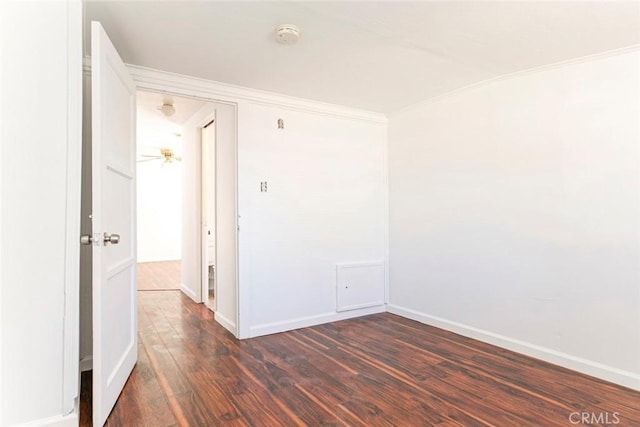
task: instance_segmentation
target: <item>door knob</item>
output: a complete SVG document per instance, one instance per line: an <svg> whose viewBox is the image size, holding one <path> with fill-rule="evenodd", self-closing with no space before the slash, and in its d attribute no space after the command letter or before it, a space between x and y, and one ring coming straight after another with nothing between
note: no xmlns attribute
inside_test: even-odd
<svg viewBox="0 0 640 427"><path fill-rule="evenodd" d="M106 231L103 236L103 240L105 245L109 243L114 244L118 244L120 240L120 235L118 234L108 234Z"/></svg>

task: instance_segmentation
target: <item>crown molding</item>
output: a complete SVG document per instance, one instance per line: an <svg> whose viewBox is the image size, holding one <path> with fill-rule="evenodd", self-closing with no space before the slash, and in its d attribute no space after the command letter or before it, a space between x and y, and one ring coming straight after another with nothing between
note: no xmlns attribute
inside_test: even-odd
<svg viewBox="0 0 640 427"><path fill-rule="evenodd" d="M387 124L387 118L384 114L372 112L316 101L288 96L266 91L233 85L139 66L130 64L126 65L138 89L159 92L168 92L180 96L184 96L212 101L236 103L242 101L268 106L308 112L342 118L373 123ZM86 75L91 73L91 57L84 57L83 71Z"/></svg>
<svg viewBox="0 0 640 427"><path fill-rule="evenodd" d="M426 99L391 112L386 116L389 118L404 114L459 94L500 81L507 80L524 76L561 68L567 66L590 62L611 57L640 51L640 44L636 44L625 47L558 62L553 63L501 75L473 83Z"/></svg>

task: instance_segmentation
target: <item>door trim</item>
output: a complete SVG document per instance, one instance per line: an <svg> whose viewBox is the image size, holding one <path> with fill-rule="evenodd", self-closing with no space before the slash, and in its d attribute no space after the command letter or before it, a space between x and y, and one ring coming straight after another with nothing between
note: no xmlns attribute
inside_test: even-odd
<svg viewBox="0 0 640 427"><path fill-rule="evenodd" d="M83 99L83 77L82 2L70 0L67 4L67 61L68 65L67 86L68 95L67 102L67 160L66 201L65 283L65 302L63 326L62 406L63 417L74 416L79 412L74 400L79 396L79 359L80 321L79 317L80 257L81 183L82 151Z"/></svg>
<svg viewBox="0 0 640 427"><path fill-rule="evenodd" d="M213 307L208 304L208 253L206 248L208 247L208 239L203 226L204 222L208 221L209 205L206 209L201 209L200 216L201 231L200 235L201 251L201 298L204 305L215 313L217 310L217 304L215 299ZM201 207L204 206L205 194L203 182L205 178L204 167L207 160L205 154L205 148L203 132L206 127L212 124L216 127L215 118L215 112L196 125L197 133L197 137L200 142L200 153L201 172L200 176L201 186L200 197ZM214 295L217 293L217 270L215 266L217 263L217 252L214 267ZM214 223L214 230L216 230L216 224ZM214 233L214 241L217 240ZM216 205L214 200L214 210Z"/></svg>

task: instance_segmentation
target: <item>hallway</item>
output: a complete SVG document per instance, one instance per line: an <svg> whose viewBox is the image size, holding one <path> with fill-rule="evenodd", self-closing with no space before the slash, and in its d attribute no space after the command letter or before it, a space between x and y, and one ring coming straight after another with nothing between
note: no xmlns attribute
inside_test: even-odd
<svg viewBox="0 0 640 427"><path fill-rule="evenodd" d="M137 264L137 283L139 291L160 290L176 290L180 289L181 277L181 270L182 260L176 260L170 261L146 262Z"/></svg>
<svg viewBox="0 0 640 427"><path fill-rule="evenodd" d="M381 314L242 341L238 341L213 320L213 313L177 291L138 292L139 330L138 362L106 425L186 426L243 425L418 425L567 425L570 414L579 411L618 413L623 426L640 418L640 393L595 379L470 339L389 314ZM80 425L89 425L88 403L90 396L87 381L83 381Z"/></svg>

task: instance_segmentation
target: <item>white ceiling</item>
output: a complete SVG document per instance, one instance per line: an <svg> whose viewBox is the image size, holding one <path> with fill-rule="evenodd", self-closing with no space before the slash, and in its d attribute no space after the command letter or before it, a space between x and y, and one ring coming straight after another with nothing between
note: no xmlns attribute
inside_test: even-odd
<svg viewBox="0 0 640 427"><path fill-rule="evenodd" d="M136 92L137 102L137 143L139 155L160 155L160 148L171 148L177 155L182 152L181 142L182 126L197 111L207 102L199 100L165 95L151 92L140 91ZM167 117L159 111L158 107L162 106L163 102L173 103L175 110L174 115Z"/></svg>
<svg viewBox="0 0 640 427"><path fill-rule="evenodd" d="M640 3L608 1L460 2L372 2L358 1L336 2L236 2L152 1L109 2L89 1L86 6L86 19L101 21L124 60L129 63L293 96L386 113L479 81L509 73L640 43ZM303 28L298 45L286 46L274 42L273 28L282 23L293 23Z"/></svg>

